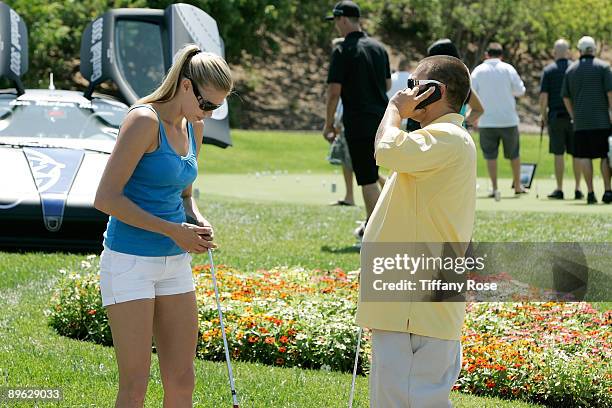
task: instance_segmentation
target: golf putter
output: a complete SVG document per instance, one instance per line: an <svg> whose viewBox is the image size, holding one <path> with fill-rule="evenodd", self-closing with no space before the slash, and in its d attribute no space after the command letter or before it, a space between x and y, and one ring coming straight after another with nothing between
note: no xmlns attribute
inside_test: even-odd
<svg viewBox="0 0 612 408"><path fill-rule="evenodd" d="M541 124L539 144L537 165L538 167L540 163L542 144L543 138L544 126L543 122ZM536 183L536 199L540 198L539 197L539 182L536 180L533 181Z"/></svg>
<svg viewBox="0 0 612 408"><path fill-rule="evenodd" d="M231 364L228 344L226 336L225 329L219 295L218 287L216 277L215 269L213 261L212 252L210 248L208 250L208 254L211 267L211 272L219 318L224 346L225 355L227 366L232 398L233 400L233 408L239 408L239 406L234 381L233 373Z"/></svg>
<svg viewBox="0 0 612 408"><path fill-rule="evenodd" d="M351 387L350 391L348 404L348 408L352 408L354 395L355 385L358 365L358 361L360 349L360 345L362 336L362 327L360 327L358 333L356 352L354 362L354 366L353 370Z"/></svg>

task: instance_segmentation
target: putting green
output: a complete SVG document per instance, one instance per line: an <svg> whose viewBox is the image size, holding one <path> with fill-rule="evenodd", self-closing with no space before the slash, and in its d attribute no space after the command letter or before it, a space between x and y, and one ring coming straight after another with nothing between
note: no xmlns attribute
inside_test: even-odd
<svg viewBox="0 0 612 408"><path fill-rule="evenodd" d="M238 174L200 174L195 185L203 199L208 195L217 195L253 201L280 202L325 205L344 197L344 182L341 174L316 174L312 173L300 174L266 172L262 173ZM516 198L510 187L512 180L500 179L499 184L503 198L498 202L486 197L490 183L487 179L478 178L477 201L477 210L494 211L521 211L579 213L612 213L612 205L601 205L603 190L601 178L596 177L594 181L598 205L587 205L585 200L573 201L573 180L564 183L564 189L567 197L572 199L560 200L551 200L545 197L555 188L555 180L543 179L536 179L530 193ZM363 205L360 188L354 185L354 194L358 205ZM335 184L335 192L332 191ZM535 197L538 192L539 198Z"/></svg>

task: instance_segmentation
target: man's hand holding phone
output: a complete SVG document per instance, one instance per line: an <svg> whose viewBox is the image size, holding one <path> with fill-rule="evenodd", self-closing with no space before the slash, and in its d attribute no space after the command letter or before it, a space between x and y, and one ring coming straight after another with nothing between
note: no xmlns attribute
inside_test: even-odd
<svg viewBox="0 0 612 408"><path fill-rule="evenodd" d="M423 101L433 94L435 89L434 87L430 87L424 92L419 95L419 85L411 89L407 88L398 92L391 98L390 103L395 105L402 119L411 118L419 113L423 111L423 109L417 109L417 106Z"/></svg>

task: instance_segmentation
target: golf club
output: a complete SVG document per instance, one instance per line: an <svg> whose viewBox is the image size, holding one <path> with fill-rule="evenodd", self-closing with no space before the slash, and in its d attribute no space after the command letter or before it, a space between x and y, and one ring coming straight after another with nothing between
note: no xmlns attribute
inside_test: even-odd
<svg viewBox="0 0 612 408"><path fill-rule="evenodd" d="M348 408L352 408L353 402L355 385L358 365L358 361L360 349L360 345L362 336L362 329L360 326L358 333L356 351L353 370L351 387L349 397Z"/></svg>
<svg viewBox="0 0 612 408"><path fill-rule="evenodd" d="M219 295L218 287L216 277L215 269L211 249L208 249L208 254L211 267L211 272L217 306L219 317L223 341L226 360L231 391L233 402L233 408L239 408L239 406L234 381L233 373L230 358L229 349L226 336L225 329Z"/></svg>
<svg viewBox="0 0 612 408"><path fill-rule="evenodd" d="M541 125L539 143L538 159L537 161L536 168L539 166L540 162L542 145L544 128L544 124L542 120ZM540 198L539 197L539 184L536 179L534 181L536 184L536 199Z"/></svg>

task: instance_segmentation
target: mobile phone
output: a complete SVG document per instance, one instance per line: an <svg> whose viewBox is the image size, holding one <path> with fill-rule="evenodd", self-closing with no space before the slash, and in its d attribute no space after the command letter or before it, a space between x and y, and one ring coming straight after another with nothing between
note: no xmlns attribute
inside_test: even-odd
<svg viewBox="0 0 612 408"><path fill-rule="evenodd" d="M434 92L427 98L416 106L415 109L421 109L441 99L442 95L440 85L442 84L438 81L434 80L422 80L408 79L407 84L408 88L412 89L416 86L419 86L419 90L418 95L420 95L428 90L429 88L434 87Z"/></svg>

